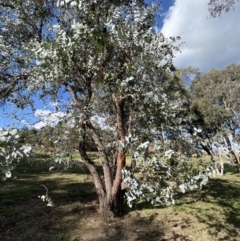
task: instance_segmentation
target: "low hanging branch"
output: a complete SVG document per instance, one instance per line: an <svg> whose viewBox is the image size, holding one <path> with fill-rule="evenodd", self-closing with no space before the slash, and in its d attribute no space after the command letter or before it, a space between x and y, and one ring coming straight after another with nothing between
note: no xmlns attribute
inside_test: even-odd
<svg viewBox="0 0 240 241"><path fill-rule="evenodd" d="M52 207L54 207L55 206L50 196L49 195L48 189L45 185L41 184L40 186L43 186L45 188L46 192L46 194L41 196L37 196L43 200L44 203L46 201L47 202L47 206Z"/></svg>

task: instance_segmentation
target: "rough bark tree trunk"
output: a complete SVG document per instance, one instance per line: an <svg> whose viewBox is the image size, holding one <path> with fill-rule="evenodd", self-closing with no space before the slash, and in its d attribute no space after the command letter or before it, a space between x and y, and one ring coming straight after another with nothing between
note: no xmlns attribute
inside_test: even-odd
<svg viewBox="0 0 240 241"><path fill-rule="evenodd" d="M121 198L123 198L121 194L121 188L116 189L118 190L112 189L109 192L105 187L104 182L101 178L94 164L87 155L84 147L81 143L79 146L79 150L81 157L84 162L85 166L87 167L91 174L93 178L93 180L98 198L100 210L100 213L105 217L109 217L118 216L121 214L122 210L122 204L121 200L124 200ZM112 183L108 183L111 184L112 186Z"/></svg>
<svg viewBox="0 0 240 241"><path fill-rule="evenodd" d="M79 152L82 159L85 165L91 173L98 197L100 207L100 211L105 217L110 216L116 216L120 214L122 206L122 192L121 188L122 176L122 170L125 165L125 160L126 154L124 149L117 150L117 163L113 159L112 163L116 163L116 172L111 169L109 157L106 150L89 117L84 111L84 108L89 105L91 98L92 94L91 85L91 78L88 79L83 76L82 77L88 91L88 97L86 102L84 102L78 98L76 92L70 84L64 83L67 88L72 96L76 106L83 111L82 120L82 131L79 144ZM86 133L86 129L90 132L91 137L94 142L99 154L101 161L104 179L102 179L94 163L87 154L85 146ZM123 104L124 98L118 98L114 95L112 95L112 99L115 106L117 122L117 131L119 139L123 142L125 142L124 120L123 117ZM124 97L127 98L128 96Z"/></svg>
<svg viewBox="0 0 240 241"><path fill-rule="evenodd" d="M219 175L223 176L224 172L224 163L221 151L219 149L218 152L219 158L221 162L220 161L221 169L218 173Z"/></svg>
<svg viewBox="0 0 240 241"><path fill-rule="evenodd" d="M104 217L113 217L120 216L122 213L123 195L124 195L122 191L120 189L120 191L113 195L112 194L110 199L107 199L107 196L99 196L99 200L100 212Z"/></svg>
<svg viewBox="0 0 240 241"><path fill-rule="evenodd" d="M233 159L237 172L240 173L240 165L238 156L236 154L232 148L231 142L229 137L227 136L225 136L226 141L228 146L228 149L231 154L233 157Z"/></svg>
<svg viewBox="0 0 240 241"><path fill-rule="evenodd" d="M110 164L105 148L102 143L93 126L89 118L86 115L83 119L82 129L83 129L81 140L79 146L79 152L83 161L85 165L88 169L93 177L94 183L98 197L100 207L100 211L104 217L119 216L122 212L123 197L123 193L121 189L122 175L122 169L125 165L125 156L126 158L125 150L123 149L118 150L117 161L117 166L116 173L113 173L109 164ZM88 129L95 144L98 150L102 163L102 167L104 176L104 180L102 180L94 164L88 156L86 152L85 145L85 138L86 128ZM122 131L122 139L125 138Z"/></svg>

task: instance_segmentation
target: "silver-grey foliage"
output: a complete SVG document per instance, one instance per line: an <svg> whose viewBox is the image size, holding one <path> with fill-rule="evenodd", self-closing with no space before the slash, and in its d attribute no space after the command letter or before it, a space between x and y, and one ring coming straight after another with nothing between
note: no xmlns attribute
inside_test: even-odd
<svg viewBox="0 0 240 241"><path fill-rule="evenodd" d="M167 38L161 33L155 31L156 24L154 18L159 8L153 0L149 5L137 0L121 1L80 0L44 1L19 1L16 5L14 0L4 0L0 6L1 17L0 46L2 52L1 73L0 81L5 83L0 91L3 97L21 108L31 106L35 111L33 96L38 96L48 108L50 100L57 104L56 110L64 114L59 120L59 124L62 128L61 136L54 134L48 138L55 144L55 163L65 163L67 167L73 161L70 148L66 148L73 129L78 131L78 149L81 159L92 175L100 203L100 208L104 213L112 212L116 214L120 206L121 185L124 181L129 185L126 194L129 206L137 198L145 198L154 204L158 202L168 205L174 202L174 195L179 189L183 192L201 187L215 171L215 160L194 171L189 157L198 150L197 138L201 139L200 130L189 123L187 96L180 80L174 73L173 58L179 47L175 43L178 37ZM96 167L96 163L86 151L86 137L91 138L98 152L104 179ZM125 163L127 155L131 155L137 162L138 177L133 175ZM112 143L105 144L101 134L107 128L111 129ZM100 118L102 132L97 132L93 120L96 116ZM14 70L9 67L10 62L14 63Z"/></svg>

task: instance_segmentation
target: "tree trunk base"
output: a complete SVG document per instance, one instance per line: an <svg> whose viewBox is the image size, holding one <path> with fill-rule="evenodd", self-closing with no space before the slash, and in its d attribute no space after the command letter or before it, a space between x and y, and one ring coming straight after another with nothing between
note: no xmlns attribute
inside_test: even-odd
<svg viewBox="0 0 240 241"><path fill-rule="evenodd" d="M99 198L100 207L100 211L101 215L105 218L108 218L119 217L123 215L123 204L124 200L125 190L120 190L116 195L109 200L107 200L106 196L102 197Z"/></svg>

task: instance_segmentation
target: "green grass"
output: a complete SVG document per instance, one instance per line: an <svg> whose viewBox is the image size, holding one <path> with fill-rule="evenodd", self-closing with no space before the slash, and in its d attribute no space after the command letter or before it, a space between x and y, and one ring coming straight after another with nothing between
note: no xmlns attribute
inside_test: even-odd
<svg viewBox="0 0 240 241"><path fill-rule="evenodd" d="M127 209L124 217L107 220L103 220L98 212L97 197L90 177L86 169L72 169L59 173L55 171L49 172L47 162L39 162L42 156L38 156L30 164L24 161L13 173L13 178L0 183L0 240L7 241L49 241L53 240L58 241L109 241L113 240L118 241L123 240L138 241L171 240L218 241L230 240L235 241L240 240L238 236L240 225L240 175L235 173L231 166L226 166L226 172L225 176L212 179L203 191L189 193L184 196L179 194L176 198L176 205L167 208L153 207L145 203L137 203L134 210ZM46 193L45 189L42 184L46 186L56 207L47 207L38 196Z"/></svg>

